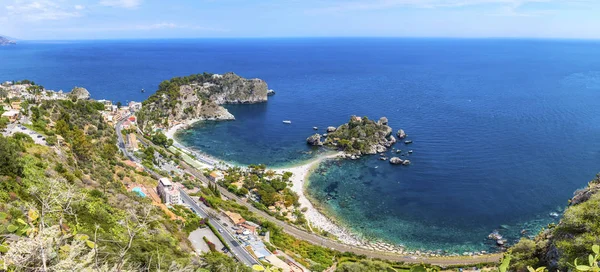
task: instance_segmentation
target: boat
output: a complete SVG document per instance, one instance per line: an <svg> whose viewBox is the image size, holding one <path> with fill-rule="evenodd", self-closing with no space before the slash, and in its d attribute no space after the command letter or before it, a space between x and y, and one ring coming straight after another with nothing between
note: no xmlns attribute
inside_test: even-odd
<svg viewBox="0 0 600 272"><path fill-rule="evenodd" d="M142 87L141 92L141 93L145 93L145 91Z"/></svg>
<svg viewBox="0 0 600 272"><path fill-rule="evenodd" d="M283 123L287 124L291 124L291 121L289 120L284 120Z"/></svg>
<svg viewBox="0 0 600 272"><path fill-rule="evenodd" d="M318 130L318 127L314 126L316 127L313 127L314 130Z"/></svg>
<svg viewBox="0 0 600 272"><path fill-rule="evenodd" d="M403 143L407 144L411 144L412 142L412 140L407 140Z"/></svg>

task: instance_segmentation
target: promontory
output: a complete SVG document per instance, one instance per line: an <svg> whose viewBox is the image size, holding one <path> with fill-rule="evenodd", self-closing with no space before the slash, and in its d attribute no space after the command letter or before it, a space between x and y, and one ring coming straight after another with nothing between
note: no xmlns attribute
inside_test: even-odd
<svg viewBox="0 0 600 272"><path fill-rule="evenodd" d="M176 77L160 83L158 90L145 101L141 111L137 113L138 121L143 130L149 130L153 128L167 128L178 124L201 120L232 120L236 118L222 105L227 104L254 103L267 102L268 88L266 82L260 79L245 79L233 73L227 73L222 75L216 74L204 73L181 77Z"/></svg>

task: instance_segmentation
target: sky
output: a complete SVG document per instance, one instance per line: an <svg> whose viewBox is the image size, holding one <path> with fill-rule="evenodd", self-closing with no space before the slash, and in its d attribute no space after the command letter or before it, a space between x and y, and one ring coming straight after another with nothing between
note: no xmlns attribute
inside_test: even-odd
<svg viewBox="0 0 600 272"><path fill-rule="evenodd" d="M555 38L600 39L600 0L261 0L26 0L0 0L0 34L22 40L132 39L183 38L290 37L448 37L471 38L495 37L518 38Z"/></svg>

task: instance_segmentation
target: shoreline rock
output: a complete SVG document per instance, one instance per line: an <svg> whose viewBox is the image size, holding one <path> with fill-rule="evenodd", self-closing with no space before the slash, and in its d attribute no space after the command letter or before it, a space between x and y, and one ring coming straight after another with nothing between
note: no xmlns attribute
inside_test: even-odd
<svg viewBox="0 0 600 272"><path fill-rule="evenodd" d="M319 134L317 133L310 136L306 139L307 144L311 145L312 146L322 146L323 144L321 141L321 137L323 137Z"/></svg>

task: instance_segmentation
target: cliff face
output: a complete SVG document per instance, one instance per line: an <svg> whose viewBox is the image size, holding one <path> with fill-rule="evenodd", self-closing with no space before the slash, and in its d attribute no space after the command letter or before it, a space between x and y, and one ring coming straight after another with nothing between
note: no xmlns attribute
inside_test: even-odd
<svg viewBox="0 0 600 272"><path fill-rule="evenodd" d="M169 127L179 123L183 123L192 120L232 120L236 118L221 105L225 104L254 103L267 102L268 90L266 82L259 79L245 79L233 73L229 73L222 75L204 73L185 77L178 77L161 83L157 92L144 101L142 110L136 114L143 129L154 127Z"/></svg>

